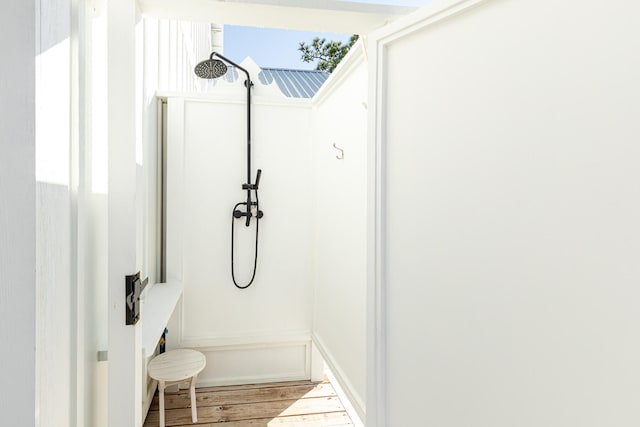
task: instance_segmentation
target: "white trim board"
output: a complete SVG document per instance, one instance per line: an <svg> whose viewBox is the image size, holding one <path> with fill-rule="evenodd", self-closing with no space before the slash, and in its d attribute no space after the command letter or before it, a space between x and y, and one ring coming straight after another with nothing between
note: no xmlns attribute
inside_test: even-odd
<svg viewBox="0 0 640 427"><path fill-rule="evenodd" d="M272 346L276 347L293 344L304 343L311 341L310 332L304 332L289 334L249 334L242 336L235 335L230 336L195 337L186 335L181 330L180 347L214 349L218 349L223 348L228 350L243 349L259 347L267 347Z"/></svg>
<svg viewBox="0 0 640 427"><path fill-rule="evenodd" d="M359 415L346 394L342 388L339 382L332 371L327 368L324 372L345 409L355 427L365 427Z"/></svg>
<svg viewBox="0 0 640 427"><path fill-rule="evenodd" d="M314 344L317 348L325 362L328 366L342 392L344 392L348 402L344 402L346 407L351 405L357 416L358 421L366 419L366 408L362 397L355 393L353 386L343 371L337 363L335 358L325 345L322 339L317 334L313 333L312 338ZM353 418L353 414L349 415Z"/></svg>
<svg viewBox="0 0 640 427"><path fill-rule="evenodd" d="M156 92L156 97L160 99L180 99L184 102L206 102L224 104L237 104L246 105L246 90L244 93L239 86L238 93L220 92L193 93L183 92L160 91ZM290 108L310 108L314 105L313 98L289 98L282 94L282 96L256 95L252 93L251 101L253 106L263 105L270 106L284 106Z"/></svg>
<svg viewBox="0 0 640 427"><path fill-rule="evenodd" d="M488 0L440 0L432 3L424 7L413 13L403 17L373 32L369 35L370 45L372 47L380 46L391 42L446 19L450 18L475 6L490 1Z"/></svg>

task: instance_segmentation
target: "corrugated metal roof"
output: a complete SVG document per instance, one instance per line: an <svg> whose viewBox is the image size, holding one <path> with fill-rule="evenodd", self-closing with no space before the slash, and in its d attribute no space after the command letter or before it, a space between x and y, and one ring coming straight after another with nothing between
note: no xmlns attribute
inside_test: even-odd
<svg viewBox="0 0 640 427"><path fill-rule="evenodd" d="M301 70L270 68L264 68L258 77L263 84L269 84L275 80L276 83L280 89L287 97L302 98L312 98L329 76L329 73L323 71L309 70Z"/></svg>
<svg viewBox="0 0 640 427"><path fill-rule="evenodd" d="M292 98L312 98L331 74L323 71L311 70L301 70L274 68L263 68L258 77L261 84L271 84L274 80L278 87L285 96ZM233 82L239 78L239 72L233 66L229 66L227 72L222 78L229 82Z"/></svg>

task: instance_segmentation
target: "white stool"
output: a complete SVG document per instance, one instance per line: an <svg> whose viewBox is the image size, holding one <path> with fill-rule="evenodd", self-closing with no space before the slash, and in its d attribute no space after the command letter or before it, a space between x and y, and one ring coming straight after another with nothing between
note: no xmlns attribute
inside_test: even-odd
<svg viewBox="0 0 640 427"><path fill-rule="evenodd" d="M158 381L159 397L160 427L165 427L164 402L164 391L167 386L180 383L190 379L190 386L192 417L192 423L197 422L197 411L196 404L195 387L197 376L204 368L206 364L206 360L203 354L197 351L188 349L176 349L164 353L156 357L149 363L147 368L149 376Z"/></svg>

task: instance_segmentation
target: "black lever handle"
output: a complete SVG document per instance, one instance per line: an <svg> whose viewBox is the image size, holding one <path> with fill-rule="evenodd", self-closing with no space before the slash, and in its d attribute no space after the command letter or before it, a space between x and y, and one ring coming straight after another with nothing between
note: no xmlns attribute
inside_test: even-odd
<svg viewBox="0 0 640 427"><path fill-rule="evenodd" d="M237 219L241 218L242 217L246 217L245 226L249 227L250 223L250 220L253 215L249 209L245 212L242 211L236 208L233 212L233 217Z"/></svg>

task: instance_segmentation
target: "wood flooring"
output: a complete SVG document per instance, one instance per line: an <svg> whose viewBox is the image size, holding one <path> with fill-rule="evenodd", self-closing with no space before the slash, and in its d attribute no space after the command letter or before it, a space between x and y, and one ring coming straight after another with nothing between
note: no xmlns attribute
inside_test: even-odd
<svg viewBox="0 0 640 427"><path fill-rule="evenodd" d="M250 385L196 388L198 421L195 425L202 427L344 427L353 425L331 383L326 379L322 382L298 381ZM165 426L192 426L189 391L181 390L176 393L165 393ZM157 391L143 427L159 427L159 413L158 394Z"/></svg>

